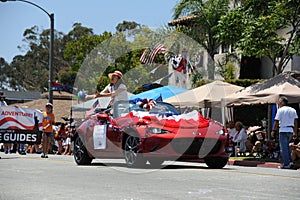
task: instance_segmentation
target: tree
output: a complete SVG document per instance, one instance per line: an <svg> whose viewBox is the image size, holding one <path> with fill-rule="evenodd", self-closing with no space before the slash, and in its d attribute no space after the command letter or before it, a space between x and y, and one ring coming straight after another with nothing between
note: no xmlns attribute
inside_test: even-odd
<svg viewBox="0 0 300 200"><path fill-rule="evenodd" d="M101 91L109 82L107 75L111 72L118 70L122 71L123 74L127 74L126 73L140 64L139 60L140 52L142 50L134 50L132 47L132 42L127 40L125 32L118 32L112 36L110 34L109 37L103 37L106 35L102 35L102 37L98 36L96 37L100 38L98 45L94 46L85 57L78 69L78 74L76 80L75 87L80 87L85 90L88 90L88 92L92 92L96 90ZM131 88L135 85L126 81L127 88Z"/></svg>
<svg viewBox="0 0 300 200"><path fill-rule="evenodd" d="M93 48L85 58L81 65L77 75L75 87L88 91L88 93L93 92L96 90L101 91L109 82L107 77L108 73L119 70L124 74L124 80L126 83L128 91L132 92L135 91L138 86L157 80L156 76L160 75L160 79L163 71L167 71L167 67L160 67L152 73L149 73L158 66L147 66L141 65L140 58L145 48L152 44L157 44L158 40L158 34L156 34L148 28L136 29L134 31L116 32L115 34L103 41L98 45ZM165 59L158 56L155 59Z"/></svg>
<svg viewBox="0 0 300 200"><path fill-rule="evenodd" d="M295 54L300 54L300 47L299 43L300 33L299 29L300 25L300 0L280 0L276 1L272 0L267 0L263 1L257 0L245 0L241 6L234 9L221 18L218 27L219 34L216 36L220 41L229 44L233 44L238 51L244 56L267 57L273 62L273 75L282 73L288 63Z"/></svg>
<svg viewBox="0 0 300 200"><path fill-rule="evenodd" d="M49 69L49 53L50 29L40 30L38 26L33 26L33 27L26 29L23 34L24 37L23 42L25 43L18 47L21 51L25 52L24 55L16 55L13 59L12 63L7 66L9 67L2 67L1 74L6 77L4 81L8 82L10 87L15 90L37 90L42 92L48 89ZM94 36L93 30L90 28L84 27L79 23L75 23L72 30L66 35L61 32L55 31L54 40L54 64L53 79L59 81L60 83L72 86L75 80L77 71L70 68L76 66L77 62L81 62L93 47L100 43L97 41L100 36ZM66 51L66 45L73 42L79 46L69 53L73 55L69 55ZM90 48L83 53L83 50L78 52L78 48L84 49L84 47ZM64 59L65 53L71 58L69 59ZM112 35L108 33L103 37L107 38ZM83 55L82 59L79 55ZM67 51L71 51L68 48ZM81 61L78 61L80 57Z"/></svg>
<svg viewBox="0 0 300 200"><path fill-rule="evenodd" d="M49 47L49 42L46 43L47 39L47 35L45 31L41 31L37 26L34 26L29 29L26 29L23 34L24 38L23 41L27 44L18 48L26 52L25 55L18 55L14 57L12 63L10 64L11 70L11 78L9 81L12 88L16 90L35 90L42 91L47 88L48 82L48 77Z"/></svg>
<svg viewBox="0 0 300 200"><path fill-rule="evenodd" d="M221 44L215 37L218 33L216 28L221 17L227 13L229 9L229 0L209 0L205 1L199 0L182 0L174 7L174 20L185 15L192 15L194 16L190 23L186 25L178 26L177 29L185 33L194 39L200 44L201 44L208 53L210 57L208 67L208 75L209 79L214 79L215 68L214 57L216 50Z"/></svg>
<svg viewBox="0 0 300 200"><path fill-rule="evenodd" d="M94 35L93 30L92 28L84 27L81 23L75 22L77 23L74 23L72 27L73 29L66 35L65 35L63 39L65 43L70 42L68 41L76 40L80 39L83 35L87 35L91 36Z"/></svg>
<svg viewBox="0 0 300 200"><path fill-rule="evenodd" d="M9 82L11 88L15 90L37 90L42 92L47 90L48 86L49 72L49 67L50 29L40 30L38 26L33 26L33 27L26 29L23 34L24 38L24 44L17 47L26 54L22 55L18 55L14 57L12 62L10 65L11 70L9 76L8 82ZM61 68L71 65L63 59L63 55L64 47L62 41L63 33L55 31L54 36L54 80L58 79L59 75L58 74Z"/></svg>
<svg viewBox="0 0 300 200"><path fill-rule="evenodd" d="M10 77L10 73L11 71L9 65L5 60L4 58L0 58L0 88L1 90L6 89L7 85L6 83L8 82L8 77Z"/></svg>
<svg viewBox="0 0 300 200"><path fill-rule="evenodd" d="M111 37L113 35L109 32L105 32L101 35L89 35L87 34L83 35L79 38L71 41L67 43L65 48L64 57L67 60L71 63L71 67L73 71L77 72L80 67L82 63L90 52L92 50L103 41Z"/></svg>
<svg viewBox="0 0 300 200"><path fill-rule="evenodd" d="M132 30L137 28L141 28L141 25L135 22L134 21L130 22L124 20L121 24L120 22L116 27L116 30L119 32L123 32L127 30Z"/></svg>

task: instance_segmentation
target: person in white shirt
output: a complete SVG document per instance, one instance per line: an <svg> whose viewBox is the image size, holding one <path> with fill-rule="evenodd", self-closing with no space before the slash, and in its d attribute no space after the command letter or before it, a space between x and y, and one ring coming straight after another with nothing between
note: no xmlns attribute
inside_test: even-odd
<svg viewBox="0 0 300 200"><path fill-rule="evenodd" d="M293 163L291 155L291 150L289 146L289 144L293 136L297 137L298 121L298 116L296 111L294 108L287 106L288 104L288 99L283 96L279 98L278 103L279 108L274 119L274 124L273 129L270 136L274 137L276 132L278 132L279 132L279 142L281 155L283 163L282 162L283 165L279 168L284 169L288 169L292 167ZM279 127L279 131L278 131L278 127Z"/></svg>
<svg viewBox="0 0 300 200"><path fill-rule="evenodd" d="M236 132L236 130L235 125L233 121L229 121L227 125L227 129L229 136L229 137L231 140L234 136Z"/></svg>
<svg viewBox="0 0 300 200"><path fill-rule="evenodd" d="M110 77L111 83L111 84L107 86L100 92L99 96L111 96L111 101L109 105L112 106L113 106L114 102L122 100L128 100L127 88L123 81L123 74L119 71L115 71L112 73L108 74L109 79Z"/></svg>
<svg viewBox="0 0 300 200"><path fill-rule="evenodd" d="M237 121L235 124L236 133L234 135L232 140L235 144L239 144L239 152L241 153L245 153L247 149L246 147L246 143L248 136L244 127L242 123L243 122Z"/></svg>

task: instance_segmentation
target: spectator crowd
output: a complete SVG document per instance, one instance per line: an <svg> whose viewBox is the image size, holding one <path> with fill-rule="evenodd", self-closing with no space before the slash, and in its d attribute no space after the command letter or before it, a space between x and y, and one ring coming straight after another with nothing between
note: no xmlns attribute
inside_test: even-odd
<svg viewBox="0 0 300 200"><path fill-rule="evenodd" d="M47 152L48 154L67 155L73 155L73 136L75 132L75 123L71 118L70 122L55 124L57 125L53 125L53 133L51 137L50 138L48 147ZM6 143L0 143L0 151L3 151L5 154L18 153L22 155L26 155L26 153L35 153L40 154L42 153L43 145L43 140L40 141L42 142L38 144Z"/></svg>

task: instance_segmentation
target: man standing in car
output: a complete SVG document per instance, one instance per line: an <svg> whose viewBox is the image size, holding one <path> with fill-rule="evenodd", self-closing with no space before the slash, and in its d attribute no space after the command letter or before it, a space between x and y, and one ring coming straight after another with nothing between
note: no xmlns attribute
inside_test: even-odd
<svg viewBox="0 0 300 200"><path fill-rule="evenodd" d="M273 137L275 136L275 132L277 132L279 126L279 142L281 155L283 163L283 165L279 168L284 169L290 169L293 164L293 162L291 156L291 150L289 146L289 142L291 141L293 135L297 136L298 120L297 112L294 108L287 106L288 102L288 100L286 97L282 96L281 98L280 96L278 103L279 109L278 109L276 114L274 123L274 127L271 133L272 138Z"/></svg>

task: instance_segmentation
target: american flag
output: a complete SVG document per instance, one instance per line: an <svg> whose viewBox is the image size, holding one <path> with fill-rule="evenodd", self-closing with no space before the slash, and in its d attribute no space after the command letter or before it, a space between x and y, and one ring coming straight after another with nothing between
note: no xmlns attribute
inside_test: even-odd
<svg viewBox="0 0 300 200"><path fill-rule="evenodd" d="M154 59L157 54L164 53L166 50L165 46L162 44L157 44L153 49L151 52L149 48L145 49L141 57L140 56L140 61L145 64L151 65L153 63Z"/></svg>

